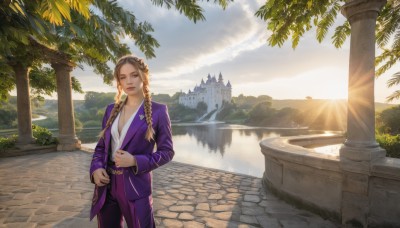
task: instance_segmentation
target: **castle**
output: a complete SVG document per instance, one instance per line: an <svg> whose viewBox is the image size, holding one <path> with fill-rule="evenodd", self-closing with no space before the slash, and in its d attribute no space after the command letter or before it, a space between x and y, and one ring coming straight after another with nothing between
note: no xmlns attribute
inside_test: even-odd
<svg viewBox="0 0 400 228"><path fill-rule="evenodd" d="M201 84L194 87L193 91L189 90L188 93L182 93L179 98L179 104L187 106L191 108L196 108L198 103L202 101L207 104L207 112L211 112L213 110L221 108L223 101L231 102L232 87L229 81L225 86L222 75L223 74L219 73L218 82L215 76L211 77L209 73L206 82L202 79Z"/></svg>

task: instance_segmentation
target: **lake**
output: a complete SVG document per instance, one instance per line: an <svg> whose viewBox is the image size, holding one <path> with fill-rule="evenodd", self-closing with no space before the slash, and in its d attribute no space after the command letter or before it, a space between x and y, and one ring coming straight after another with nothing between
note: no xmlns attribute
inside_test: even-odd
<svg viewBox="0 0 400 228"><path fill-rule="evenodd" d="M264 159L259 144L264 139L270 137L289 136L327 133L324 131L312 131L305 129L276 129L238 125L234 125L219 123L214 124L174 124L172 128L175 156L173 160L180 162L211 168L249 175L257 177L262 177L265 168ZM96 136L100 131L97 129L87 129L76 132L84 147L94 148L96 144Z"/></svg>

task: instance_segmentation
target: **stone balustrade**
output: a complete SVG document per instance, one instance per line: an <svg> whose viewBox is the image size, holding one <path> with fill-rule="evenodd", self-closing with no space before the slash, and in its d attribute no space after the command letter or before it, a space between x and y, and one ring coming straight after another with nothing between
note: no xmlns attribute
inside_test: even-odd
<svg viewBox="0 0 400 228"><path fill-rule="evenodd" d="M282 137L266 139L260 143L261 150L265 158L265 172L263 176L263 183L276 194L289 202L312 211L324 217L341 222L343 217L343 213L349 213L343 207L345 184L350 185L346 181L348 172L342 169L340 161L340 156L334 156L317 153L311 148L304 148L313 145L321 145L323 141L328 144L335 144L343 142L344 138L341 136L334 136L316 135L312 136ZM362 227L379 227L383 226L400 227L400 210L398 206L400 203L400 159L392 158L383 158L372 163L370 175L366 179L359 180L364 183L360 185L350 184L355 188L362 188L366 183L368 188L364 190L368 193L367 207L369 211L365 224L360 224L356 222L350 225Z"/></svg>

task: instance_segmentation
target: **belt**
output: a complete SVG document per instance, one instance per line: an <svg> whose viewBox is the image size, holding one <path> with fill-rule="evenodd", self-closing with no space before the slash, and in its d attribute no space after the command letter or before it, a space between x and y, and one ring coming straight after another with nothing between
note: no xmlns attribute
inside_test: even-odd
<svg viewBox="0 0 400 228"><path fill-rule="evenodd" d="M117 175L122 175L123 174L123 170L116 170L110 167L108 167L107 170L110 174Z"/></svg>

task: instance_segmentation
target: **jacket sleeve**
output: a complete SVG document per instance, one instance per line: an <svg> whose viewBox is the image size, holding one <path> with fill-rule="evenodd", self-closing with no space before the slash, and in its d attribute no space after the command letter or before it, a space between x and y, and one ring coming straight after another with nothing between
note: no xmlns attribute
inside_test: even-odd
<svg viewBox="0 0 400 228"><path fill-rule="evenodd" d="M135 174L139 174L149 172L171 161L175 153L174 152L173 147L172 136L171 125L168 113L167 106L163 105L159 115L157 126L155 130L155 138L157 149L154 153L142 155L135 155L137 163L136 169L132 169L136 171Z"/></svg>
<svg viewBox="0 0 400 228"><path fill-rule="evenodd" d="M92 183L94 183L93 176L93 172L98 169L101 168L105 168L105 163L104 165L105 157L106 155L107 157L107 153L105 150L105 144L104 137L100 138L95 148L92 159L90 169L90 179ZM103 117L102 125L102 129L104 129L106 125L112 105L108 106Z"/></svg>

